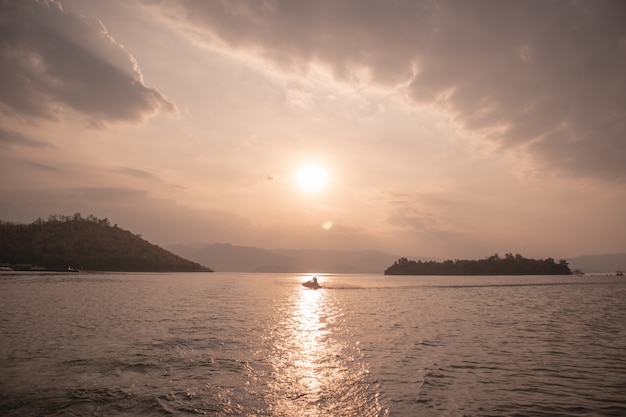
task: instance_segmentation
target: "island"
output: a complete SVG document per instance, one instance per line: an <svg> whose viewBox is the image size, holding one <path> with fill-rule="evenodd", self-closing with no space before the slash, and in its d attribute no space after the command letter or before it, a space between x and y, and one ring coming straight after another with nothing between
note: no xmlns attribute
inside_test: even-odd
<svg viewBox="0 0 626 417"><path fill-rule="evenodd" d="M209 268L183 258L146 241L140 236L110 224L108 219L100 219L90 215L86 218L77 213L71 216L53 215L46 221L39 219L30 224L23 224L0 221L0 263L4 269L23 270L75 272L92 271L135 272L213 272Z"/></svg>
<svg viewBox="0 0 626 417"><path fill-rule="evenodd" d="M561 260L557 263L553 258L541 259L528 259L518 254L507 253L503 258L497 254L478 260L446 260L442 262L430 261L415 261L402 257L384 271L384 275L571 275L572 273L566 260Z"/></svg>

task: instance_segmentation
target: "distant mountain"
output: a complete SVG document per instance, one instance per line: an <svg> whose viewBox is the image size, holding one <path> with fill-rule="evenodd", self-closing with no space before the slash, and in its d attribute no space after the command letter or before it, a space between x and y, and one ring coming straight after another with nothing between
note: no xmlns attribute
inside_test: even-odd
<svg viewBox="0 0 626 417"><path fill-rule="evenodd" d="M626 271L626 253L616 253L612 254L592 255L583 255L568 259L567 260L572 270L577 269L587 273L613 273L617 271Z"/></svg>
<svg viewBox="0 0 626 417"><path fill-rule="evenodd" d="M382 273L392 263L400 257L383 252L371 251L343 251L299 249L264 249L253 247L236 246L228 244L211 244L203 246L179 245L165 245L169 250L193 261L209 265L217 271L230 272L271 272L320 273Z"/></svg>
<svg viewBox="0 0 626 417"><path fill-rule="evenodd" d="M275 249L271 251L277 253L294 258L304 264L308 264L310 272L331 273L381 273L391 264L400 257L399 256L383 252L370 250L354 251L318 250L312 249Z"/></svg>
<svg viewBox="0 0 626 417"><path fill-rule="evenodd" d="M94 271L155 272L185 272L210 271L210 269L176 255L148 242L137 235L109 224L108 219L98 219L92 216L83 219L78 213L72 216L51 216L48 221L38 220L31 224L17 224L0 221L0 263L18 269L40 269L65 271L69 267Z"/></svg>
<svg viewBox="0 0 626 417"><path fill-rule="evenodd" d="M216 243L203 246L194 246L178 244L174 245L165 245L169 250L179 255L200 263L210 265L214 270L222 272L307 272L307 266L303 264L296 259L275 253L268 250L254 247L247 247Z"/></svg>

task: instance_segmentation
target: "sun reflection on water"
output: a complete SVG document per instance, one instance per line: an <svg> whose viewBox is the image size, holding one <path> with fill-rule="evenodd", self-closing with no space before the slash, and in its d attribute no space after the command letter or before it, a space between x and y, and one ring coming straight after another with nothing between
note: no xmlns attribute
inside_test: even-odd
<svg viewBox="0 0 626 417"><path fill-rule="evenodd" d="M289 309L284 312L283 319L273 335L274 344L272 362L273 374L269 401L273 415L280 416L374 416L387 415L387 411L380 406L375 388L371 382L366 367L362 362L360 353L354 344L349 342L346 329L341 326L343 313L329 290L312 290L301 287L295 291Z"/></svg>

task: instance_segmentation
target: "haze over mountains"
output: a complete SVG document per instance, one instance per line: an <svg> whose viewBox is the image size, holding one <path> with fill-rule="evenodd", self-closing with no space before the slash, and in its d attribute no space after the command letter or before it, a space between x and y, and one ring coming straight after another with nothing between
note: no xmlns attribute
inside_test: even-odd
<svg viewBox="0 0 626 417"><path fill-rule="evenodd" d="M568 259L571 268L580 270L587 273L612 273L618 271L626 271L626 253L616 253L614 254L592 255L583 255Z"/></svg>
<svg viewBox="0 0 626 417"><path fill-rule="evenodd" d="M209 266L216 271L227 272L290 272L313 273L381 273L402 256L378 251L346 251L303 249L266 249L255 247L247 247L228 244L215 243L206 245L202 244L193 245L179 244L165 245L168 250L190 260ZM600 255L587 255L566 259L571 269L578 269L587 273L613 273L618 270L626 270L626 253ZM408 258L414 260L442 260L423 257L414 256Z"/></svg>
<svg viewBox="0 0 626 417"><path fill-rule="evenodd" d="M266 249L254 247L247 247L216 243L207 245L166 245L168 250L190 260L202 259L216 271L227 272L288 272L345 273L381 273L399 257L385 252L369 251L345 251L302 249Z"/></svg>

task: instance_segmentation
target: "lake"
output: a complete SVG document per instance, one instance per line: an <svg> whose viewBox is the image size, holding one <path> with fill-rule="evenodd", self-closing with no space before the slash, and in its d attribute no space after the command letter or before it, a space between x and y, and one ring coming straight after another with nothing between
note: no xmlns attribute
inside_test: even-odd
<svg viewBox="0 0 626 417"><path fill-rule="evenodd" d="M304 274L179 273L167 274L131 274L109 273L64 274L1 273L0 282L0 415L8 416L396 416L626 416L626 278L613 276L427 277L368 275L317 275L323 288L313 291L299 285L312 277Z"/></svg>

